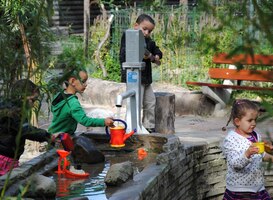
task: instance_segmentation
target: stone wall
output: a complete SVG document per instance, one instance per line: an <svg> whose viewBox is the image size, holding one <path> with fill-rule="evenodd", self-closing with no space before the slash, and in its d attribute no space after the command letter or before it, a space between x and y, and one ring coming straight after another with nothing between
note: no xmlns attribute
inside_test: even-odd
<svg viewBox="0 0 273 200"><path fill-rule="evenodd" d="M165 153L158 155L157 164L151 166L145 169L138 175L134 177L134 181L141 180L143 181L142 187L138 191L140 194L138 199L161 200L174 200L185 199L189 200L214 199L221 199L225 188L225 178L226 166L219 147L219 143L207 145L193 146L184 146L179 140L179 138L173 135L168 135L168 143L163 146ZM109 200L119 199L119 195L115 194ZM154 177L150 175L154 173ZM145 175L150 178L145 178Z"/></svg>
<svg viewBox="0 0 273 200"><path fill-rule="evenodd" d="M206 145L188 146L183 145L175 135L168 135L168 143L163 146L165 153L158 155L157 163L146 168L139 174L134 177L134 184L125 184L121 190L111 196L110 200L117 200L124 196L125 191L131 191L128 196L135 194L139 200L179 200L183 199L192 200L201 200L205 199L210 200L219 200L223 198L223 194L225 190L225 185L226 163L224 159L218 142ZM272 197L273 195L273 181L272 176L273 174L266 171L265 174L266 184L266 188Z"/></svg>

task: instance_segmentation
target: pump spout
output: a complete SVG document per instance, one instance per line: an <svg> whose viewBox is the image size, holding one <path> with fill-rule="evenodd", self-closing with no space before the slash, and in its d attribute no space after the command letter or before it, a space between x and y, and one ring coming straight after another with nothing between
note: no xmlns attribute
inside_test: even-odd
<svg viewBox="0 0 273 200"><path fill-rule="evenodd" d="M116 107L122 107L122 101L125 99L135 95L136 93L136 91L131 89L132 90L127 90L127 91L117 96L116 103Z"/></svg>

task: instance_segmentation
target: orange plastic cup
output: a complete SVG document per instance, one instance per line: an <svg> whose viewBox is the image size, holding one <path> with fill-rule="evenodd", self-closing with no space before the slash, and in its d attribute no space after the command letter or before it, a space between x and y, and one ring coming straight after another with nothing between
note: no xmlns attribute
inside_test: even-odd
<svg viewBox="0 0 273 200"><path fill-rule="evenodd" d="M264 142L256 142L252 144L256 145L255 146L259 148L259 152L257 153L261 154L264 153L265 149L264 146Z"/></svg>
<svg viewBox="0 0 273 200"><path fill-rule="evenodd" d="M148 154L146 150L142 148L139 148L138 151L138 158L139 160L143 160L147 155Z"/></svg>

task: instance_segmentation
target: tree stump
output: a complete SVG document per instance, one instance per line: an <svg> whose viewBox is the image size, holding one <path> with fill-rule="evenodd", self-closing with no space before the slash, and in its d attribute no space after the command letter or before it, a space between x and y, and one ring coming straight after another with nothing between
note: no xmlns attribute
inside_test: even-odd
<svg viewBox="0 0 273 200"><path fill-rule="evenodd" d="M155 112L155 131L158 133L167 134L171 134L175 133L174 123L175 121L175 94L171 93L161 92L155 92L156 101Z"/></svg>

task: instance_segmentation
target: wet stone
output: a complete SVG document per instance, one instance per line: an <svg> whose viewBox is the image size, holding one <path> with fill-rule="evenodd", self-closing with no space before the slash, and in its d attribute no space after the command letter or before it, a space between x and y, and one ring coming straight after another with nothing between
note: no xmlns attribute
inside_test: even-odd
<svg viewBox="0 0 273 200"><path fill-rule="evenodd" d="M79 136L75 138L74 143L74 150L72 151L72 155L76 163L86 163L91 164L103 162L105 161L105 157L101 151L97 149L97 148L93 140L89 138L83 136Z"/></svg>
<svg viewBox="0 0 273 200"><path fill-rule="evenodd" d="M42 175L36 174L34 174L30 177L29 177L26 183L28 186L29 184L29 190L28 188L26 195L25 193L25 197L29 197L37 199L42 198L40 199L47 198L52 198L56 196L56 183L50 178Z"/></svg>
<svg viewBox="0 0 273 200"><path fill-rule="evenodd" d="M126 182L129 179L133 177L133 167L131 162L127 161L122 163L113 164L108 171L105 178L105 182L107 186L116 186L121 185L121 184Z"/></svg>

